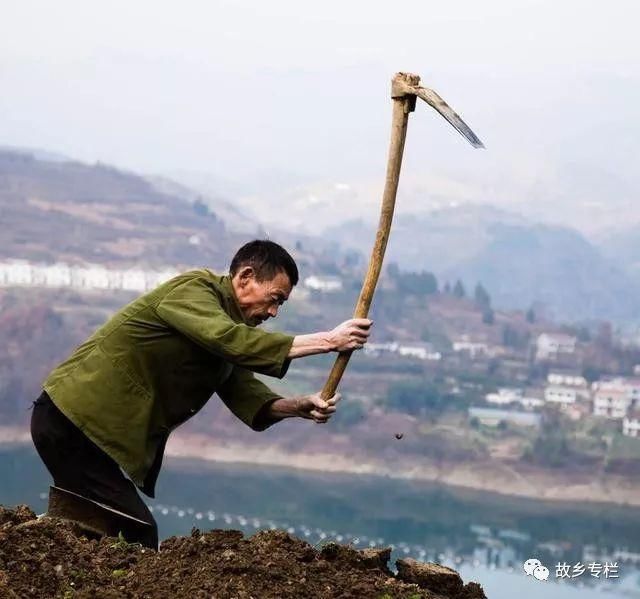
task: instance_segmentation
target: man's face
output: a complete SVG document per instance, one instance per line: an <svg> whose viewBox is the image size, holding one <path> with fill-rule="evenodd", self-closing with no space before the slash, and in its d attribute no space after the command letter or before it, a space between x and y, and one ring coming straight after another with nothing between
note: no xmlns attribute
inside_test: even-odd
<svg viewBox="0 0 640 599"><path fill-rule="evenodd" d="M279 307L287 300L292 289L289 278L284 272L279 271L272 280L257 281L253 267L243 267L232 279L233 286L239 304L246 321L251 325L256 326L277 315Z"/></svg>

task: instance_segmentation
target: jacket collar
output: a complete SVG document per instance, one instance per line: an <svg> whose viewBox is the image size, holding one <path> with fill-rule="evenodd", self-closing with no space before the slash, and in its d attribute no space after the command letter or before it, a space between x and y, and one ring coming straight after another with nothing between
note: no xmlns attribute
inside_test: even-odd
<svg viewBox="0 0 640 599"><path fill-rule="evenodd" d="M223 276L214 275L215 279L219 282L229 307L229 316L235 321L233 322L248 324L241 310L232 285L231 278L229 275L221 275Z"/></svg>

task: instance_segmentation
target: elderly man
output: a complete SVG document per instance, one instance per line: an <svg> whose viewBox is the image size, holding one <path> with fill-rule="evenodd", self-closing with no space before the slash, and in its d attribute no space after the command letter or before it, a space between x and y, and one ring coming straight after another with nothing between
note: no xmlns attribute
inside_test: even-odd
<svg viewBox="0 0 640 599"><path fill-rule="evenodd" d="M254 377L254 373L283 378L291 360L320 353L358 350L367 342L371 321L367 319L349 319L330 331L294 336L261 330L255 327L276 315L298 280L298 270L292 257L277 243L256 240L243 246L232 260L228 275L219 276L206 269L190 271L177 276L122 308L46 378L42 395L34 403L31 427L34 444L57 486L102 503L150 524L148 535L138 541L157 548L157 524L136 490L136 486L152 498L169 432L198 412L215 392L238 418L258 432L286 417L300 417L324 424L334 413L339 394L324 402L319 393L284 399Z"/></svg>

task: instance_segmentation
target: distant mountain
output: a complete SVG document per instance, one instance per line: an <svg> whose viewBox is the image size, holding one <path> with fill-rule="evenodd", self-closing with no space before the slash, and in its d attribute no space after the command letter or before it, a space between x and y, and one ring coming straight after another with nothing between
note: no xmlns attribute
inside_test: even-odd
<svg viewBox="0 0 640 599"><path fill-rule="evenodd" d="M204 202L217 216L223 220L228 230L240 233L254 235L261 231L262 227L258 221L229 201L221 198L219 194L209 193L200 193L192 188L188 187L169 178L158 176L151 176L146 178L158 192L176 197L192 203L199 201Z"/></svg>
<svg viewBox="0 0 640 599"><path fill-rule="evenodd" d="M38 160L27 151L0 151L0 258L20 258L45 261L91 261L105 263L134 263L148 266L171 265L205 265L222 268L245 236L226 229L224 221L205 204L179 195L180 189L162 190L140 176L102 164L90 165L69 161Z"/></svg>
<svg viewBox="0 0 640 599"><path fill-rule="evenodd" d="M535 302L543 302L554 316L567 320L603 318L625 321L640 319L640 308L635 298L640 288L623 269L607 258L578 232L568 228L535 224L517 215L486 206L463 206L421 215L400 215L395 223L389 246L388 261L396 261L403 269L418 270L425 269L436 273L441 281L462 278L470 291L479 280L488 289L496 306L508 308L526 308ZM374 237L374 228L355 220L327 230L327 237L368 254Z"/></svg>
<svg viewBox="0 0 640 599"><path fill-rule="evenodd" d="M640 225L636 224L629 227L618 229L610 230L601 233L595 241L596 245L604 255L617 264L620 264L631 277L640 284Z"/></svg>
<svg viewBox="0 0 640 599"><path fill-rule="evenodd" d="M0 145L0 152L20 155L33 158L40 161L53 162L61 163L62 162L74 162L71 158L65 155L55 152L34 148L27 148L12 146Z"/></svg>

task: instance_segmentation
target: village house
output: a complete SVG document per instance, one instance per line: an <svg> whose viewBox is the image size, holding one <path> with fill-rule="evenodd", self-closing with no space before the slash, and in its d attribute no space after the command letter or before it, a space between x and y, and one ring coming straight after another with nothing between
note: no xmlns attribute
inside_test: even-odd
<svg viewBox="0 0 640 599"><path fill-rule="evenodd" d="M567 387L586 388L588 387L588 381L580 374L572 371L552 370L547 376L547 381L550 385Z"/></svg>
<svg viewBox="0 0 640 599"><path fill-rule="evenodd" d="M633 402L632 395L632 387L629 386L624 379L614 379L612 380L595 382L592 386L593 392L593 415L598 416L614 419L620 419L624 418Z"/></svg>
<svg viewBox="0 0 640 599"><path fill-rule="evenodd" d="M578 392L575 388L551 385L545 388L544 393L544 398L547 403L553 403L563 405L574 404L578 398Z"/></svg>
<svg viewBox="0 0 640 599"><path fill-rule="evenodd" d="M67 287L71 285L71 267L64 263L58 263L51 265L44 268L45 272L45 285L51 287Z"/></svg>
<svg viewBox="0 0 640 599"><path fill-rule="evenodd" d="M400 345L397 350L398 354L404 357L410 357L424 360L439 361L442 357L440 352L434 352L431 344L422 343L424 344Z"/></svg>
<svg viewBox="0 0 640 599"><path fill-rule="evenodd" d="M523 396L523 390L516 388L501 388L495 393L490 393L486 394L485 399L488 403L499 405L505 405L519 401Z"/></svg>
<svg viewBox="0 0 640 599"><path fill-rule="evenodd" d="M452 347L453 351L457 353L467 353L471 359L484 356L491 357L495 355L495 349L491 348L487 343L470 341L465 335L460 339L453 342Z"/></svg>
<svg viewBox="0 0 640 599"><path fill-rule="evenodd" d="M57 263L48 265L34 264L20 260L12 260L0 264L0 286L69 287L83 289L112 289L142 292L151 289L177 275L178 271L168 268L161 271L154 271L138 269L118 270L99 265L87 265L73 266L63 263Z"/></svg>
<svg viewBox="0 0 640 599"><path fill-rule="evenodd" d="M575 354L577 338L573 336L560 333L543 333L537 338L536 345L536 360L541 361L554 361L564 357Z"/></svg>
<svg viewBox="0 0 640 599"><path fill-rule="evenodd" d="M368 342L363 349L364 353L371 356L376 357L380 356L386 353L397 353L399 346L398 342L380 343L374 343Z"/></svg>
<svg viewBox="0 0 640 599"><path fill-rule="evenodd" d="M640 437L640 410L632 410L628 415L623 418L623 426L622 431L624 435L631 437Z"/></svg>
<svg viewBox="0 0 640 599"><path fill-rule="evenodd" d="M489 393L485 395L485 400L489 403L500 405L507 405L511 403L518 403L528 410L532 410L542 407L544 404L544 400L529 393L525 393L524 389L514 388L501 388L495 393Z"/></svg>
<svg viewBox="0 0 640 599"><path fill-rule="evenodd" d="M502 422L525 427L539 427L542 421L541 415L529 412L504 410L495 408L491 408L469 407L468 414L470 419L476 419L482 424L489 426L497 426Z"/></svg>
<svg viewBox="0 0 640 599"><path fill-rule="evenodd" d="M530 410L535 410L541 408L545 403L544 399L537 396L538 392L542 396L542 391L535 391L536 395L535 395L530 392L526 394L521 398L518 401L525 409Z"/></svg>
<svg viewBox="0 0 640 599"><path fill-rule="evenodd" d="M31 266L28 262L20 260L13 260L0 264L0 282L5 286L14 286L31 285L33 278L32 270Z"/></svg>
<svg viewBox="0 0 640 599"><path fill-rule="evenodd" d="M364 353L376 357L385 354L398 354L399 356L423 360L438 361L442 359L441 353L433 350L431 344L425 343L417 343L410 345L403 345L396 342L388 343L367 343L364 347Z"/></svg>

